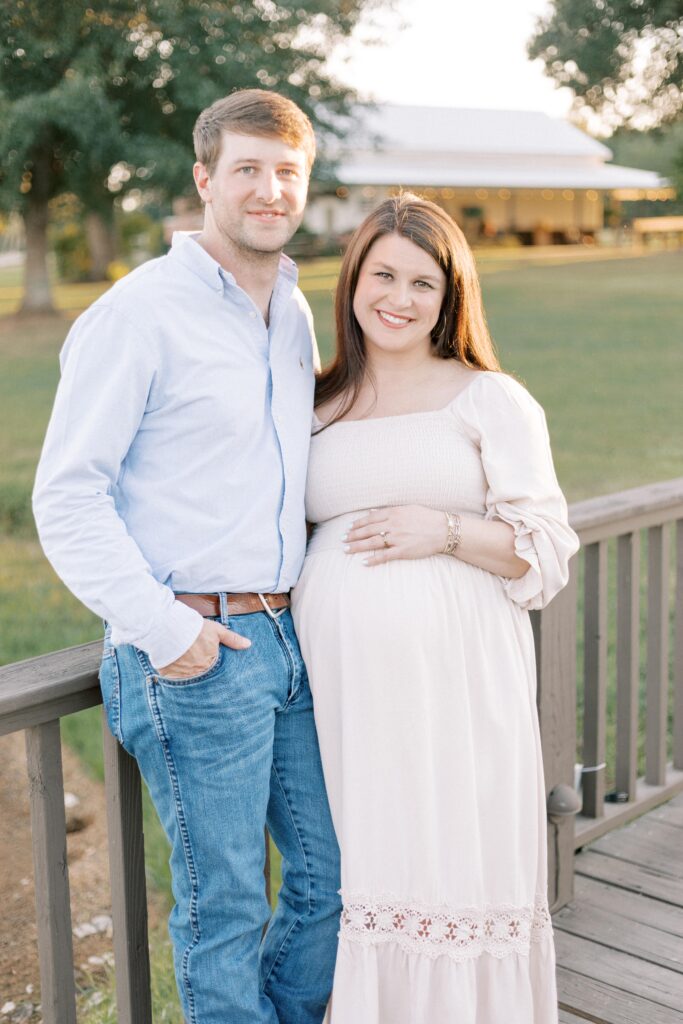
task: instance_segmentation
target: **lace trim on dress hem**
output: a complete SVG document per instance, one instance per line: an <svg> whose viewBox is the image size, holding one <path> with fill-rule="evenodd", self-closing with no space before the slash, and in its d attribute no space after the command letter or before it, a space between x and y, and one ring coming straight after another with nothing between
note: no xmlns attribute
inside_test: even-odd
<svg viewBox="0 0 683 1024"><path fill-rule="evenodd" d="M457 961L472 959L486 953L501 958L514 953L528 956L532 944L552 937L551 920L546 898L538 896L533 905L522 906L504 905L462 909L429 906L382 899L366 899L344 897L339 937L366 946L390 942L396 943L407 951L434 958L445 955Z"/></svg>

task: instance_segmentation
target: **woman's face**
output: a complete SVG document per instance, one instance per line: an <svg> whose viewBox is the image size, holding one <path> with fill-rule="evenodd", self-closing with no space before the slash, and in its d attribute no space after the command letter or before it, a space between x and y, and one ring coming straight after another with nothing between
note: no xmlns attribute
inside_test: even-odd
<svg viewBox="0 0 683 1024"><path fill-rule="evenodd" d="M404 353L422 348L427 355L431 349L431 333L438 319L446 288L446 276L435 260L415 243L397 234L390 234L379 237L370 248L361 266L353 302L353 310L363 334L368 353L375 347L386 352Z"/></svg>

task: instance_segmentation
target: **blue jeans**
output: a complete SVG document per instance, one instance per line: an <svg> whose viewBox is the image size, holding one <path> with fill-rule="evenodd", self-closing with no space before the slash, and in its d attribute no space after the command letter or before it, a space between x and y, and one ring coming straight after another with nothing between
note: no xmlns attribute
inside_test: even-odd
<svg viewBox="0 0 683 1024"><path fill-rule="evenodd" d="M170 843L174 906L169 921L179 993L187 1024L320 1024L332 985L340 907L339 855L324 786L308 681L288 609L276 619L263 611L230 619L229 627L253 641L250 649L236 651L221 645L217 662L202 675L181 681L166 680L158 674L143 651L131 646L112 647L107 630L100 679L109 726L120 743L136 758ZM282 853L282 884L276 912L271 916L264 889L264 824Z"/></svg>

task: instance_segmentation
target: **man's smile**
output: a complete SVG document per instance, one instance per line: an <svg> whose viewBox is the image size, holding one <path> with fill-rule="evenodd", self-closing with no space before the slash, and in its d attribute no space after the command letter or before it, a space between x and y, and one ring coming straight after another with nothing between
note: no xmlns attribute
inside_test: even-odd
<svg viewBox="0 0 683 1024"><path fill-rule="evenodd" d="M282 217L286 216L285 211L273 210L250 210L252 211L247 211L249 216L254 217L259 220L268 221L272 221Z"/></svg>

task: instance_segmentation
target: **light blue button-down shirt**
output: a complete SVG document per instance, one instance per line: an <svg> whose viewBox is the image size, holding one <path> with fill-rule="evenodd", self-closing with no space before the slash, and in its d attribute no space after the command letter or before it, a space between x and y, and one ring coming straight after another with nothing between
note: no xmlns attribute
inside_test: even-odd
<svg viewBox="0 0 683 1024"><path fill-rule="evenodd" d="M174 592L281 592L297 581L305 551L304 493L313 401L315 346L310 310L298 287L296 266L283 255L271 302L268 327L254 302L191 236L179 235L167 255L142 266L113 287L75 321L61 353L62 375L38 470L34 494L34 512L44 552L66 584L83 603L111 623L113 643L131 643L146 651L154 665L164 666L185 653L203 624L200 615L174 599Z"/></svg>

